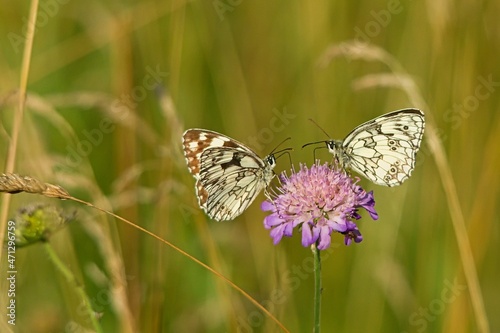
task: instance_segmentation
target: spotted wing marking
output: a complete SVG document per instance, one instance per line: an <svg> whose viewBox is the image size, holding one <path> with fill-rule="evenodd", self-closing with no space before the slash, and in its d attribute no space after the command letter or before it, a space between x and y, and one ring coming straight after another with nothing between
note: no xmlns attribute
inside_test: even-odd
<svg viewBox="0 0 500 333"><path fill-rule="evenodd" d="M401 184L409 178L415 166L416 157L423 135L425 124L424 114L420 110L414 109L405 109L392 112L379 117L358 126L343 140L340 153L342 160L346 162L344 166L350 168L363 175L376 184L390 186L396 186Z"/></svg>
<svg viewBox="0 0 500 333"><path fill-rule="evenodd" d="M245 146L235 140L216 132L202 129L189 129L184 132L183 137L183 143L184 153L189 170L196 178L199 173L200 158L203 151L208 148L221 147L230 147L237 148Z"/></svg>

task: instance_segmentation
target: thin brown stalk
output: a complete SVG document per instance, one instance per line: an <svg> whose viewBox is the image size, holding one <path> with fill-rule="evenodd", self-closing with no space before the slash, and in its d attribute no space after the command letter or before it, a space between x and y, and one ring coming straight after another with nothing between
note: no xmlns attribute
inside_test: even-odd
<svg viewBox="0 0 500 333"><path fill-rule="evenodd" d="M11 135L11 139L6 159L5 172L12 172L14 169L17 151L18 140L23 118L26 96L28 78L30 67L33 43L35 32L35 24L37 19L38 5L38 0L33 0L31 4L27 27L26 40L23 56L20 79L18 107L14 116L13 128ZM10 204L11 196L7 194L3 194L2 202L0 210L0 241L4 241L8 212ZM2 261L3 255L3 247L0 245L0 264Z"/></svg>

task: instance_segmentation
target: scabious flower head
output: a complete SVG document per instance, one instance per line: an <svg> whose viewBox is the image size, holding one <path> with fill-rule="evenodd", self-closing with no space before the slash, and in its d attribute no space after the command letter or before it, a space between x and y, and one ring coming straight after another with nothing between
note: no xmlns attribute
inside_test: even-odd
<svg viewBox="0 0 500 333"><path fill-rule="evenodd" d="M358 208L365 208L374 220L379 219L374 207L375 203L372 191L368 193L343 171L336 166L322 165L316 163L309 168L302 164L298 172L292 170L292 174L288 177L285 172L280 175L280 184L275 195L268 195L268 199L261 204L262 210L272 212L264 219L264 225L267 229L271 229L271 235L275 244L279 243L283 236L291 237L294 228L298 226L302 233L302 245L307 247L317 242L318 249L323 250L329 247L331 242L331 235L333 231L343 234L345 238L344 243L349 246L353 240L357 243L362 242L362 236L354 222L362 217L358 213Z"/></svg>

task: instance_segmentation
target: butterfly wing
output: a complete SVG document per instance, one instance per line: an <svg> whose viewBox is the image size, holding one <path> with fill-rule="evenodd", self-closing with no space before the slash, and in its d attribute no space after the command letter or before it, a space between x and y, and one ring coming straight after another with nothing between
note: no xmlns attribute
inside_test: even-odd
<svg viewBox="0 0 500 333"><path fill-rule="evenodd" d="M198 129L186 130L183 136L184 153L186 158L189 170L197 180L196 185L197 195L200 207L212 218L219 221L233 219L242 213L254 200L260 191L269 184L273 176L272 167L266 163L249 148L233 139L216 132Z"/></svg>
<svg viewBox="0 0 500 333"><path fill-rule="evenodd" d="M272 178L272 170L265 164L263 160L253 153L249 154L238 149L229 147L222 147L218 148L209 148L202 153L201 160L200 175L197 184L197 189L200 206L212 218L216 220L229 220L233 219L242 213L254 200L261 190L267 186Z"/></svg>
<svg viewBox="0 0 500 333"><path fill-rule="evenodd" d="M347 156L349 167L367 178L376 184L388 186L396 186L401 184L410 177L415 165L416 155L421 143L425 125L424 114L418 109L405 109L392 112L381 116L358 126L345 138L342 144L343 153Z"/></svg>
<svg viewBox="0 0 500 333"><path fill-rule="evenodd" d="M200 161L201 155L205 149L209 148L224 147L231 147L249 153L254 153L250 149L243 144L222 134L208 130L195 128L186 130L183 134L183 145L184 153L189 170L194 177L198 178L200 170Z"/></svg>

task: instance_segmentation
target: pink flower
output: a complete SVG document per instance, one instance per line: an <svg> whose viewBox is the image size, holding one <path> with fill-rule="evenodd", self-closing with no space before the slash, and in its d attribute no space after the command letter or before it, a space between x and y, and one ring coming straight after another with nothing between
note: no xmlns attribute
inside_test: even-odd
<svg viewBox="0 0 500 333"><path fill-rule="evenodd" d="M288 178L285 172L281 174L280 179L281 186L277 188L278 194L270 196L261 205L262 210L272 212L264 219L264 225L270 232L275 244L279 243L283 236L291 237L294 228L298 226L302 233L302 245L308 247L317 242L318 249L323 250L329 247L331 242L331 235L333 231L343 234L345 238L345 244L350 245L353 239L356 243L362 242L362 236L353 220L362 218L358 213L358 208L365 208L374 220L379 219L374 207L375 203L372 191L368 193L343 171L335 167L331 167L327 164L321 165L317 163L308 168L302 164L298 172L293 171Z"/></svg>

